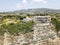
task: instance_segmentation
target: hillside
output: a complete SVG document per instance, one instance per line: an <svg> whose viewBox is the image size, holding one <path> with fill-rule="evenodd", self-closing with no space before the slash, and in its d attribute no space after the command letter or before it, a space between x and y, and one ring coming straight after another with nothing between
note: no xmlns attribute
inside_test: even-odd
<svg viewBox="0 0 60 45"><path fill-rule="evenodd" d="M7 12L0 12L1 15L1 13L5 14L9 14L14 13L12 14L19 13L35 13L33 14L39 13L37 14L43 13L41 14L46 13L60 13L60 9L55 9L43 8L35 8L33 9L24 9L18 10Z"/></svg>
<svg viewBox="0 0 60 45"><path fill-rule="evenodd" d="M60 13L60 9L55 9L43 8L36 8L34 9L27 9L17 10L13 12L15 13Z"/></svg>

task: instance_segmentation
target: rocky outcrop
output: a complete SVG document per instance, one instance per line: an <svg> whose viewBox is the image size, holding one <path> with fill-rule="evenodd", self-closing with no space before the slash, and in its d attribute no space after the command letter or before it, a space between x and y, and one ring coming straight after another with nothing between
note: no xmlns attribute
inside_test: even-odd
<svg viewBox="0 0 60 45"><path fill-rule="evenodd" d="M58 37L53 38L55 39L49 38L45 40L35 41L33 39L33 35L31 33L27 34L22 34L19 36L13 36L7 33L5 33L3 37L2 35L0 38L0 45L60 45L60 38Z"/></svg>
<svg viewBox="0 0 60 45"><path fill-rule="evenodd" d="M60 43L60 38L57 37L53 40L50 38L46 40L42 41L36 43L35 45L60 45L59 41Z"/></svg>
<svg viewBox="0 0 60 45"><path fill-rule="evenodd" d="M0 45L3 45L4 41L4 36L0 36Z"/></svg>
<svg viewBox="0 0 60 45"><path fill-rule="evenodd" d="M32 36L31 33L25 34L21 34L18 36L14 36L7 33L5 33L4 36L4 40L2 41L4 41L3 45L22 45L27 44L31 42L33 38L33 34Z"/></svg>

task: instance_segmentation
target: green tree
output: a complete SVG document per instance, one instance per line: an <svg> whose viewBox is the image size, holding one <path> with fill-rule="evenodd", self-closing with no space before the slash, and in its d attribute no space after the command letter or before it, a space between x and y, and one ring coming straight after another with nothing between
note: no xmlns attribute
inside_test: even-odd
<svg viewBox="0 0 60 45"><path fill-rule="evenodd" d="M57 35L58 37L58 33L60 30L60 20L59 22L56 18L52 18L51 21L52 23L56 25L56 29Z"/></svg>

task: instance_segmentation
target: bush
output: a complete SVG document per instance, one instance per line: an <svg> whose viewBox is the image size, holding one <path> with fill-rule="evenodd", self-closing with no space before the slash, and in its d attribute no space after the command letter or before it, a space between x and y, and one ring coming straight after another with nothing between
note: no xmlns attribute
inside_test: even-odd
<svg viewBox="0 0 60 45"><path fill-rule="evenodd" d="M58 36L58 32L60 31L60 21L56 20L58 19L53 18L52 17L51 22L56 25L56 30Z"/></svg>
<svg viewBox="0 0 60 45"><path fill-rule="evenodd" d="M0 28L0 33L1 31L0 35L4 34L5 31L6 33L6 31L13 35L18 35L18 33L23 32L23 33L27 33L31 31L32 31L32 29L34 22L32 21L28 21L30 22L25 23L21 21L16 24L12 23L11 23L7 25L6 24L2 24L2 26Z"/></svg>

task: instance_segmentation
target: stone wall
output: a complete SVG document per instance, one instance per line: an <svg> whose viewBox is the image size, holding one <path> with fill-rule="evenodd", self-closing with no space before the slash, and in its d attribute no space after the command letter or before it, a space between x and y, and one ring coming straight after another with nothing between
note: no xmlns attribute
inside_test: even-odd
<svg viewBox="0 0 60 45"><path fill-rule="evenodd" d="M51 22L50 24L51 18L50 16L35 16L34 19L35 24L34 27L34 40L38 41L43 40L50 38L55 38L56 34L53 30L52 32L51 26Z"/></svg>

